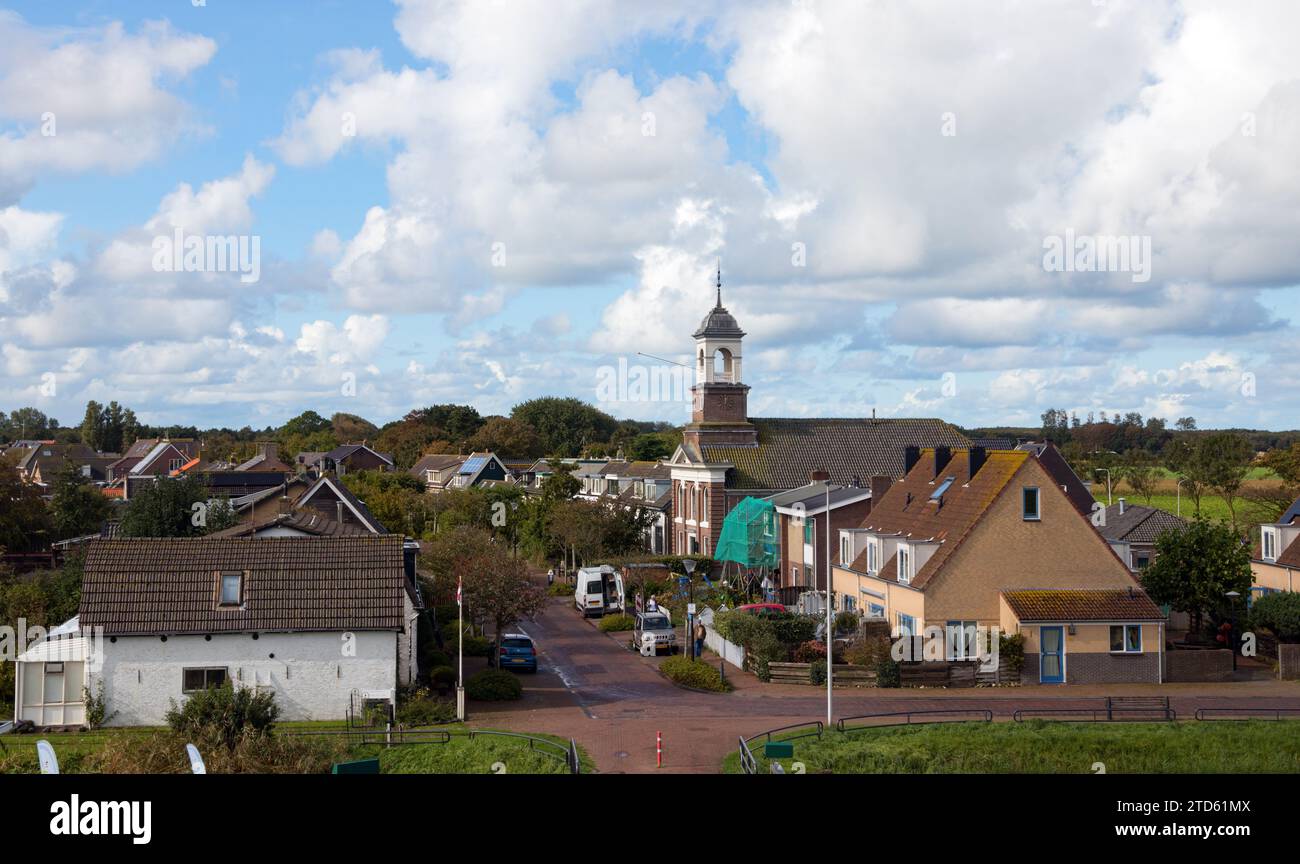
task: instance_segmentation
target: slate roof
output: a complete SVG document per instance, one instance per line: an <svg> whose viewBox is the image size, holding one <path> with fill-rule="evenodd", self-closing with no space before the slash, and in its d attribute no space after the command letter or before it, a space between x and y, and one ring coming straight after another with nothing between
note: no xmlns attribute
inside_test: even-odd
<svg viewBox="0 0 1300 864"><path fill-rule="evenodd" d="M410 474L423 478L425 471L430 470L436 471L459 467L468 457L460 454L429 454L421 457L409 470Z"/></svg>
<svg viewBox="0 0 1300 864"><path fill-rule="evenodd" d="M254 536L259 532L278 527L290 528L315 536L368 535L372 533L361 526L349 523L340 523L311 510L300 510L285 514L278 514L256 522L247 522L207 535L211 537L239 537Z"/></svg>
<svg viewBox="0 0 1300 864"><path fill-rule="evenodd" d="M138 538L91 541L87 546L79 617L82 627L102 626L106 635L200 634L263 631L323 631L400 630L403 625L404 560L401 536L365 536L302 538ZM218 606L218 577L223 572L246 572L240 607Z"/></svg>
<svg viewBox="0 0 1300 864"><path fill-rule="evenodd" d="M702 445L704 460L709 463L728 462L736 467L728 473L727 488L778 491L807 485L813 470L823 469L830 473L830 481L843 487L852 485L855 477L865 485L874 474L900 479L904 473L904 451L906 446L931 447L938 446L965 447L969 442L955 427L941 420L924 418L858 419L839 418L817 419L757 418L750 421L758 430L758 446Z"/></svg>
<svg viewBox="0 0 1300 864"><path fill-rule="evenodd" d="M913 470L904 479L892 484L888 492L874 503L861 528L877 533L898 534L913 542L937 542L937 546L926 562L911 580L911 586L920 590L934 576L982 517L1031 455L1021 450L987 452L985 461L972 478L969 471L968 451L953 450L950 461L937 473L941 481L951 475L955 479L944 493L941 501L931 497L938 487L930 482L935 476L935 454L933 449L925 449ZM865 550L849 569L865 572ZM892 557L878 572L895 574Z"/></svg>
<svg viewBox="0 0 1300 864"><path fill-rule="evenodd" d="M1187 526L1185 520L1160 509L1125 503L1124 514L1120 514L1120 504L1109 505L1105 510L1105 524L1098 529L1103 536L1112 541L1126 541L1132 544L1146 545L1155 543L1157 537L1166 530L1180 530Z"/></svg>
<svg viewBox="0 0 1300 864"><path fill-rule="evenodd" d="M1144 591L1133 589L1054 590L1018 590L1001 592L1008 605L1021 622L1053 621L1068 622L1095 621L1164 621L1166 616Z"/></svg>
<svg viewBox="0 0 1300 864"><path fill-rule="evenodd" d="M323 475L298 500L296 507L300 508L306 507L311 499L322 489L330 490L349 507L358 518L375 529L373 533L382 535L389 533L385 527L356 495L343 483L328 475Z"/></svg>
<svg viewBox="0 0 1300 864"><path fill-rule="evenodd" d="M393 460L390 454L380 453L367 445L363 444L344 444L323 455L335 463L345 460L357 452L364 449L370 452L392 465Z"/></svg>

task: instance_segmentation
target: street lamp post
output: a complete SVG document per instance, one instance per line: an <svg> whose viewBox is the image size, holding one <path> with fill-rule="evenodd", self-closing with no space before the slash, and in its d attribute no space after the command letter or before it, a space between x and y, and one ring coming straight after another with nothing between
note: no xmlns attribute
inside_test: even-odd
<svg viewBox="0 0 1300 864"><path fill-rule="evenodd" d="M685 635L691 660L695 659L693 632L693 616L690 610L693 605L693 590L694 586L693 573L697 562L693 559L683 559L682 564L687 576L688 586L688 608Z"/></svg>
<svg viewBox="0 0 1300 864"><path fill-rule="evenodd" d="M1105 473L1107 477L1107 489L1108 495L1107 506L1111 506L1112 502L1112 496L1111 473L1109 469L1103 468L1099 468L1094 470L1097 473Z"/></svg>
<svg viewBox="0 0 1300 864"><path fill-rule="evenodd" d="M1232 666L1234 673L1237 669L1237 654L1235 645L1237 626L1237 598L1241 597L1240 593L1234 590L1227 591L1225 596L1229 598L1231 614L1230 630L1227 641L1227 646L1232 653Z"/></svg>
<svg viewBox="0 0 1300 864"><path fill-rule="evenodd" d="M831 576L832 572L831 561L829 488L829 479L825 483L825 504L824 508L825 526L825 575L826 631L825 635L826 655L826 683L827 715L826 726L829 731L832 724L833 706L832 686L833 668L833 624L831 606Z"/></svg>

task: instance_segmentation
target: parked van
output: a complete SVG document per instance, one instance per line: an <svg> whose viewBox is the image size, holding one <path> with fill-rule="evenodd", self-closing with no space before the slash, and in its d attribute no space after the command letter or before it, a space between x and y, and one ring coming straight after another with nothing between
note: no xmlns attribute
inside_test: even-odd
<svg viewBox="0 0 1300 864"><path fill-rule="evenodd" d="M586 617L620 613L624 610L624 587L621 575L609 565L581 568L576 575L575 606Z"/></svg>

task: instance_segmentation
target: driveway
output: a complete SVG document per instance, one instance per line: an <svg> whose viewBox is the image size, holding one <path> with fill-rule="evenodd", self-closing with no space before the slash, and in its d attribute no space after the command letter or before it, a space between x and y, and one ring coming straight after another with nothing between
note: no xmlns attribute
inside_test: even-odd
<svg viewBox="0 0 1300 864"><path fill-rule="evenodd" d="M657 673L656 662L622 647L627 634L604 635L579 615L568 600L556 598L543 615L519 627L535 639L541 656L541 667L535 676L524 676L525 697L516 703L472 703L469 720L475 725L572 737L586 748L601 772L718 772L724 756L736 747L738 737L785 725L826 718L825 689L808 686L764 684L727 667L736 690L728 694L706 694L679 689ZM1036 686L990 689L837 689L834 693L834 717L883 712L968 708L993 710L996 719L1008 720L1017 708L1097 707L1105 696L1167 695L1180 717L1191 717L1197 707L1300 707L1300 683L1264 681L1227 684ZM664 768L656 769L655 733L664 735Z"/></svg>

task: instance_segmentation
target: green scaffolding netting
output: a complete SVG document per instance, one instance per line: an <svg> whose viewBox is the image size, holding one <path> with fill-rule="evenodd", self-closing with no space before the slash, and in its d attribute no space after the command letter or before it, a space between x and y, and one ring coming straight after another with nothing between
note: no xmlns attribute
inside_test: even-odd
<svg viewBox="0 0 1300 864"><path fill-rule="evenodd" d="M714 556L716 560L736 562L745 568L776 567L778 555L775 511L771 502L747 496L736 505L725 518Z"/></svg>

